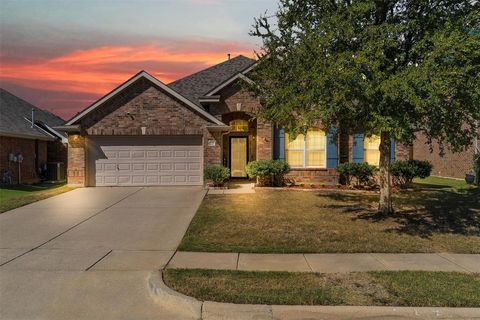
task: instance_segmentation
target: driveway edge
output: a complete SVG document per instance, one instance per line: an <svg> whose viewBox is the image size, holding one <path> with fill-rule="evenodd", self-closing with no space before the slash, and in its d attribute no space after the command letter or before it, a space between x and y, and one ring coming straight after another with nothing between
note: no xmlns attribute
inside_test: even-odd
<svg viewBox="0 0 480 320"><path fill-rule="evenodd" d="M260 305L223 303L208 301L200 301L195 298L182 294L170 288L163 281L162 270L151 274L148 282L151 295L155 301L167 309L181 314L190 319L198 319L209 320L226 319L239 320L243 319L270 320L276 320L349 319L365 319L374 318L383 319L387 318L404 319L461 319L480 320L480 308L458 308L436 307L405 307L383 306L316 306L294 305Z"/></svg>
<svg viewBox="0 0 480 320"><path fill-rule="evenodd" d="M162 272L158 271L151 274L148 281L149 294L155 301L166 309L181 315L189 319L202 319L202 307L203 303L194 298L182 294L166 286L163 281Z"/></svg>

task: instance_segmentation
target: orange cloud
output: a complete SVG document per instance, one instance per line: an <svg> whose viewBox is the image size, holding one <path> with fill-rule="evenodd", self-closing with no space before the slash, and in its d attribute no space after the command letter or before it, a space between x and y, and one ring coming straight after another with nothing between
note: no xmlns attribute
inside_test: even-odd
<svg viewBox="0 0 480 320"><path fill-rule="evenodd" d="M105 94L140 70L145 69L166 83L170 82L182 76L186 75L185 68L179 68L183 64L188 65L189 72L193 72L225 60L227 52L216 52L209 48L192 52L179 52L152 45L145 45L133 47L124 46L110 47L102 47L86 50L75 51L68 54L39 62L29 63L10 61L5 61L0 64L0 79L15 85L38 89L68 92L85 93L99 95ZM239 49L240 45L236 45L236 51L231 51L232 55L241 54L252 56L250 51ZM164 66L164 70L158 69L159 66ZM175 70L176 67L182 70ZM152 65L156 69L151 69Z"/></svg>

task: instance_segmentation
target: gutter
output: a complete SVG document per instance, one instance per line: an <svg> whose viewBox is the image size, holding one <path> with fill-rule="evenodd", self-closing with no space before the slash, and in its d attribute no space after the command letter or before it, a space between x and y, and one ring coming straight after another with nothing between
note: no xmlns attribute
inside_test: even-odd
<svg viewBox="0 0 480 320"><path fill-rule="evenodd" d="M10 132L0 131L0 136L10 137L14 138L31 139L35 140L52 141L56 140L56 139L50 136L41 136L25 134L15 133Z"/></svg>
<svg viewBox="0 0 480 320"><path fill-rule="evenodd" d="M52 129L69 133L79 133L80 131L80 125L63 125L59 126L56 126L52 127Z"/></svg>

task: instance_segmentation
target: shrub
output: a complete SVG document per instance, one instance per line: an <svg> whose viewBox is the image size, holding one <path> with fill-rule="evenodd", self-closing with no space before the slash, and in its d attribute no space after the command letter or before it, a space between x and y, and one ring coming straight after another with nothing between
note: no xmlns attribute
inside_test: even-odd
<svg viewBox="0 0 480 320"><path fill-rule="evenodd" d="M213 182L214 186L219 186L226 182L230 177L230 169L219 165L213 165L215 166L210 166L206 167L204 171L204 178Z"/></svg>
<svg viewBox="0 0 480 320"><path fill-rule="evenodd" d="M373 177L376 171L376 167L372 165L365 163L342 163L337 166L337 170L344 179L346 184L350 185L361 186L365 186L371 184L373 181Z"/></svg>
<svg viewBox="0 0 480 320"><path fill-rule="evenodd" d="M259 185L278 186L282 186L284 183L284 176L290 169L289 165L285 161L277 160L261 160L257 161L252 161L247 164L246 169L247 174L251 178L257 178Z"/></svg>
<svg viewBox="0 0 480 320"><path fill-rule="evenodd" d="M480 185L480 153L476 153L473 158L474 165L475 183L476 185Z"/></svg>
<svg viewBox="0 0 480 320"><path fill-rule="evenodd" d="M428 161L412 160L406 161L395 161L390 164L389 170L392 176L394 185L404 186L412 182L415 177L423 178L429 177L432 169L432 165Z"/></svg>

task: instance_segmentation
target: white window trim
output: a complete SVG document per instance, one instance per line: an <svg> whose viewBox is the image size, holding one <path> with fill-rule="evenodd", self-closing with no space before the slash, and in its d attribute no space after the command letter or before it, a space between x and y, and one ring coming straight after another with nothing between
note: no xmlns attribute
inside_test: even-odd
<svg viewBox="0 0 480 320"><path fill-rule="evenodd" d="M327 167L327 146L328 138L326 133L324 137L325 141L325 148L323 149L307 149L307 134L304 134L304 147L302 148L287 148L287 143L285 143L284 154L285 152L285 158L287 161L287 151L303 151L303 166L292 166L291 164L291 168L296 169L326 169ZM324 150L324 166L307 166L307 151L321 151Z"/></svg>

